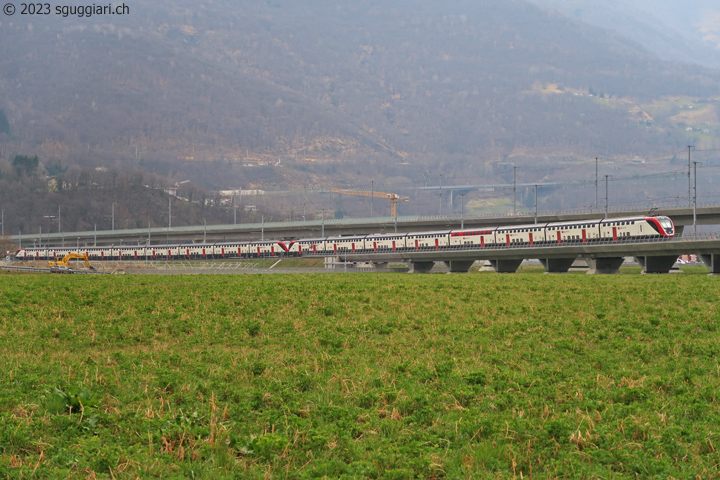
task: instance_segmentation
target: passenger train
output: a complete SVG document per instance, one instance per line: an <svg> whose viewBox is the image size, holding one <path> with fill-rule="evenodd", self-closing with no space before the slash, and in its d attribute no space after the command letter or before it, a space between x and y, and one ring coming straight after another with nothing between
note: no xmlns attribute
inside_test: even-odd
<svg viewBox="0 0 720 480"><path fill-rule="evenodd" d="M675 231L672 219L664 216L640 216L634 217L523 225L411 233L354 235L282 241L223 242L199 244L180 244L161 246L113 246L75 248L57 247L21 248L15 253L17 260L55 260L69 253L87 253L91 261L116 260L162 260L254 258L290 256L324 256L355 253L379 253L478 248L496 248L572 244L589 244L599 242L619 242L638 239L662 239L674 237Z"/></svg>

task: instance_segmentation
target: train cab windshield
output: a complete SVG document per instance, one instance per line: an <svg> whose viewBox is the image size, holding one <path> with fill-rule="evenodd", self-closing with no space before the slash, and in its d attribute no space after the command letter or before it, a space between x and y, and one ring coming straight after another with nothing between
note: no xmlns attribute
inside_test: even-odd
<svg viewBox="0 0 720 480"><path fill-rule="evenodd" d="M674 227L673 223L670 218L666 217L658 217L658 219L662 227L665 231L668 236L673 236L674 234Z"/></svg>

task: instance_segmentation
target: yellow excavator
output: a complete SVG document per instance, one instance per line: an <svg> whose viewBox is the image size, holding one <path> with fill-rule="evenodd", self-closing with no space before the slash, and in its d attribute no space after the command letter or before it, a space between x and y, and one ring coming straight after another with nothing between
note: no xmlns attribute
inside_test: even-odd
<svg viewBox="0 0 720 480"><path fill-rule="evenodd" d="M72 272L68 262L72 259L84 259L86 267L90 270L94 270L89 261L89 257L87 253L82 254L74 253L67 253L62 259L55 261L49 261L49 265L51 272L58 273L67 273Z"/></svg>

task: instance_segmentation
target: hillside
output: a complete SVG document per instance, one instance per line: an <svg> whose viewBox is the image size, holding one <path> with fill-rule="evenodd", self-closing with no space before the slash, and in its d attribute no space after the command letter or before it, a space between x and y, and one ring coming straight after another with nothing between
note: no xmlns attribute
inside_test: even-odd
<svg viewBox="0 0 720 480"><path fill-rule="evenodd" d="M689 3L676 0L611 0L600 2L589 0L530 0L534 3L549 6L573 18L614 31L639 43L664 60L698 64L713 68L720 68L720 7L715 0L699 0Z"/></svg>
<svg viewBox="0 0 720 480"><path fill-rule="evenodd" d="M664 62L632 40L520 0L430 3L402 0L389 4L375 0L348 2L313 1L311 6L287 0L261 2L136 0L128 16L76 18L14 16L0 19L0 107L8 117L10 133L0 133L0 157L9 162L14 154L38 155L42 165L55 164L142 170L210 188L300 188L320 182L350 185L373 178L403 177L414 183L439 174L484 176L492 172L485 165L517 155L572 159L647 156L683 149L688 143L687 127L670 107L648 122L646 109L670 97L702 105L716 115L720 72L696 66ZM285 168L254 170L240 167L281 161ZM712 147L720 144L713 125L705 141Z"/></svg>

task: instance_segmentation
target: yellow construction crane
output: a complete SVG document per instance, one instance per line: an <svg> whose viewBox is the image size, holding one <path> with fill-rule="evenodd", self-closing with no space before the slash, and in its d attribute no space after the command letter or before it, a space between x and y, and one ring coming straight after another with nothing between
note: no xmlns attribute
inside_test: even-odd
<svg viewBox="0 0 720 480"><path fill-rule="evenodd" d="M377 198L383 198L390 201L391 209L391 217L397 217L397 201L409 201L409 197L402 197L394 193L388 193L373 191L361 191L345 190L332 188L329 190L333 193L337 193L361 196Z"/></svg>

